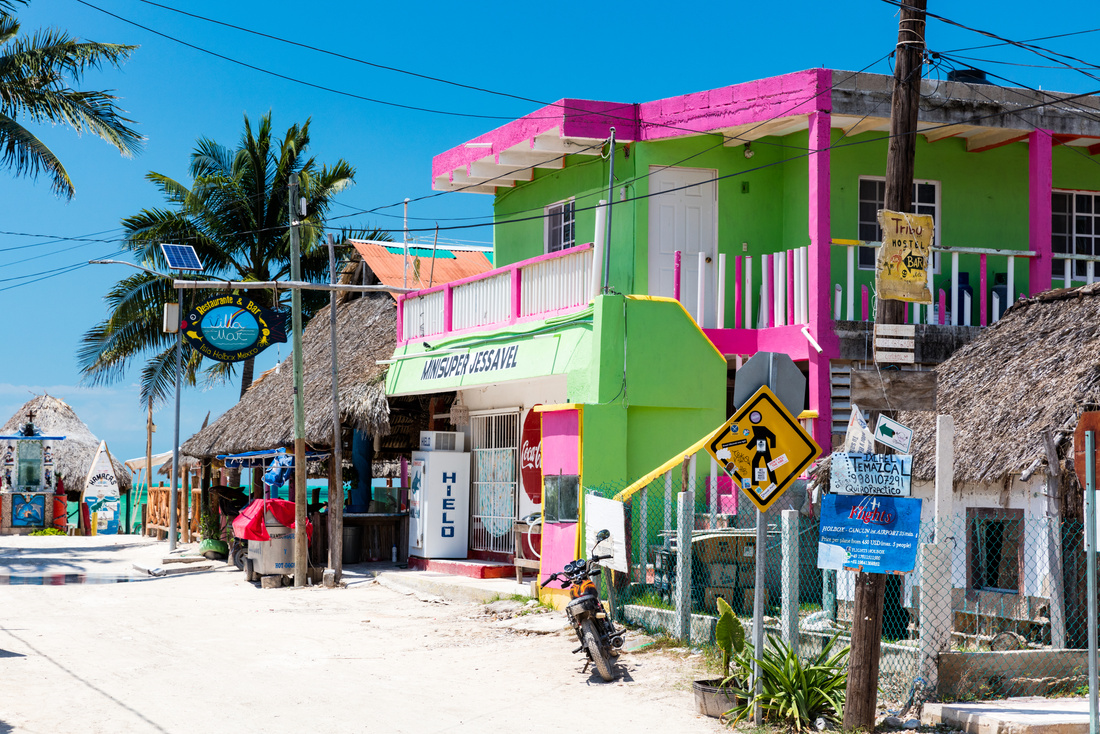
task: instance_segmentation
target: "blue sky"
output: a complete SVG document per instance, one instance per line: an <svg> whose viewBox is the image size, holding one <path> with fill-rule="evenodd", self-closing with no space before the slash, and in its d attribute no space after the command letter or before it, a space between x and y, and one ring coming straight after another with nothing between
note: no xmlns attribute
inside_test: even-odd
<svg viewBox="0 0 1100 734"><path fill-rule="evenodd" d="M33 282L53 272L115 251L118 242L87 243L56 238L118 238L121 218L163 202L144 176L150 169L184 180L195 139L205 136L232 147L238 142L244 114L255 120L271 109L277 132L312 117L313 153L322 163L344 158L357 169L357 184L337 199L348 207L367 209L430 193L431 157L506 121L401 110L276 78L197 51L73 0L35 0L19 13L25 34L46 26L60 27L83 39L141 45L123 69L88 74L84 88L113 89L147 141L141 155L126 160L104 142L61 127L34 128L66 165L77 189L73 201L56 199L45 180L17 179L0 169L0 309L1 313L0 421L43 389L68 401L120 459L144 454L144 416L135 384L140 364L118 385L82 388L75 355L81 335L105 315L102 294L131 270L122 266L91 266ZM569 97L641 102L813 67L858 70L885 56L896 44L896 9L879 0L834 4L793 2L778 16L762 3L724 3L678 15L679 6L645 2L612 7L503 3L315 3L245 0L233 2L162 0L166 5L361 59L543 101ZM88 0L92 5L148 28L272 72L366 97L472 115L517 117L536 109L534 104L396 74L209 24L136 0ZM1016 41L1100 27L1094 3L1072 1L1060 4L1058 13L1036 13L1034 4L1007 2L991 15L979 4L932 3L930 10ZM1056 64L1027 51L1004 46L957 53L979 59L974 64L1025 85L1076 93L1100 88L1100 81L1077 72L1042 67ZM216 418L237 400L238 385L184 390L181 435L196 431L208 411ZM448 219L490 214L488 196L458 193L413 205L409 214L446 227ZM995 42L971 32L930 20L928 38L931 50L946 51ZM1037 42L1058 52L1100 64L1099 32ZM171 450L172 403L155 413L154 452ZM341 223L400 228L400 206L388 216L349 217ZM287 345L261 356L256 371L272 367ZM456 232L463 239L491 242L490 229ZM881 60L868 70L889 74L890 63ZM353 212L336 205L333 215Z"/></svg>

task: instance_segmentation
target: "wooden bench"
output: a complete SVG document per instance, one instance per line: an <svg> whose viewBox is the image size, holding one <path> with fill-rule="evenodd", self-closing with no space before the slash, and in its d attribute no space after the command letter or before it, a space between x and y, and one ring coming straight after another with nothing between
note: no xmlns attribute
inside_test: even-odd
<svg viewBox="0 0 1100 734"><path fill-rule="evenodd" d="M527 558L524 551L524 539L533 536L539 536L540 545L541 549L541 525L531 526L524 522L516 521L514 525L514 535L515 553L513 563L515 567L517 584L523 584L524 569L533 569L537 575L540 567L540 560ZM532 528L538 528L537 532Z"/></svg>

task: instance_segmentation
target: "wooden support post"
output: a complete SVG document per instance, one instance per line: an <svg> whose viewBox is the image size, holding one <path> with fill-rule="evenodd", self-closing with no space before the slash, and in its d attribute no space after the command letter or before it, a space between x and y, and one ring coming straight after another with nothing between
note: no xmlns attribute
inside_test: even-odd
<svg viewBox="0 0 1100 734"><path fill-rule="evenodd" d="M192 542L191 533L191 526L189 510L190 509L191 481L191 470L184 469L182 472L183 479L181 488L182 496L179 503L180 511L180 520L183 537L184 542L188 543Z"/></svg>
<svg viewBox="0 0 1100 734"><path fill-rule="evenodd" d="M1062 566L1061 519L1060 499L1061 489L1061 468L1053 435L1049 429L1043 434L1044 446L1048 465L1045 478L1047 517L1047 549L1050 599L1050 635L1052 649L1064 649L1066 645L1065 601Z"/></svg>
<svg viewBox="0 0 1100 734"><path fill-rule="evenodd" d="M925 0L912 0L900 12L886 172L885 210L911 212L916 142L925 33ZM858 572L855 585L852 636L843 724L843 729L873 731L875 724L886 575ZM904 304L899 300L877 299L876 324L904 324ZM877 417L872 414L872 426Z"/></svg>

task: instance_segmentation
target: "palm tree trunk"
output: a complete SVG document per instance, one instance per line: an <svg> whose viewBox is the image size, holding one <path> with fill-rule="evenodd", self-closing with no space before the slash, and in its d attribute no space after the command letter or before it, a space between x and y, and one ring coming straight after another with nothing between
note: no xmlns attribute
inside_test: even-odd
<svg viewBox="0 0 1100 734"><path fill-rule="evenodd" d="M244 397L245 394L253 382L254 370L254 357L250 357L244 361L242 369L242 377L240 394L239 399Z"/></svg>

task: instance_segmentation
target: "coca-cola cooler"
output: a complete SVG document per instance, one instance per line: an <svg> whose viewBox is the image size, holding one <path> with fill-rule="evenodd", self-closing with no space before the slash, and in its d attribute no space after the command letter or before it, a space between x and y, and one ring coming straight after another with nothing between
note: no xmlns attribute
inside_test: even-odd
<svg viewBox="0 0 1100 734"><path fill-rule="evenodd" d="M461 451L463 434L423 432L429 436L422 435L421 446L427 450L413 452L409 473L409 554L417 557L442 559L462 559L467 558L469 517L470 471L471 454Z"/></svg>

